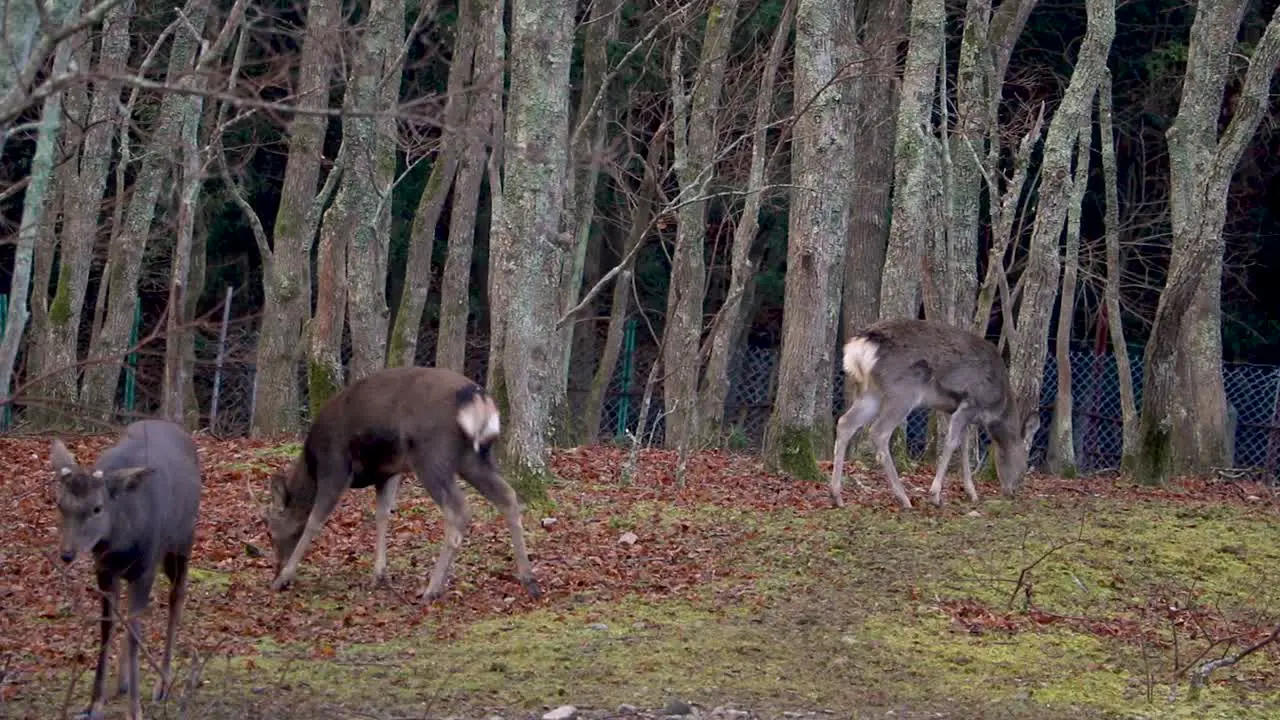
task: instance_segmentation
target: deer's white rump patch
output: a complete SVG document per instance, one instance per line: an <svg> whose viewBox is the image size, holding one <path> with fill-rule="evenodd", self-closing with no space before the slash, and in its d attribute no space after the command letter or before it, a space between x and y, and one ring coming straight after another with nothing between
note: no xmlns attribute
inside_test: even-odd
<svg viewBox="0 0 1280 720"><path fill-rule="evenodd" d="M845 346L843 354L843 367L845 371L859 386L866 387L869 381L870 374L878 359L879 346L873 341L865 337L854 337Z"/></svg>

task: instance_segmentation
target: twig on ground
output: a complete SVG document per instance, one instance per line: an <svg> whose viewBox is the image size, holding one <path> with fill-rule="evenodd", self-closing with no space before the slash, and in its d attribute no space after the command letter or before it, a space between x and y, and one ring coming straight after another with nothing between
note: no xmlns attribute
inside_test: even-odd
<svg viewBox="0 0 1280 720"><path fill-rule="evenodd" d="M1197 699L1200 691L1207 683L1211 673L1220 668L1234 666L1250 655L1280 640L1280 625L1277 625L1266 637L1237 654L1223 657L1217 660L1207 662L1190 672L1190 680L1189 697L1193 700Z"/></svg>

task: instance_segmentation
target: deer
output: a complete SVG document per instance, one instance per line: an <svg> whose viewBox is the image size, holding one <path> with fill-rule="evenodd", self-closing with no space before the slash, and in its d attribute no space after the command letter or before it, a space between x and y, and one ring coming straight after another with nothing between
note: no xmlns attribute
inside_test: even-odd
<svg viewBox="0 0 1280 720"><path fill-rule="evenodd" d="M471 519L455 475L465 481L501 512L511 535L516 565L516 576L527 593L536 600L541 594L529 561L522 528L520 504L513 488L498 475L492 447L500 433L500 418L494 399L480 386L453 370L431 367L400 367L380 370L345 387L324 405L307 431L301 451L285 472L274 473L270 480L271 501L265 516L276 561L272 590L281 591L292 583L301 560L346 490L373 487L376 495L374 586L386 581L386 538L402 475L411 471L442 512L445 524L444 542L421 599L431 603L442 595Z"/></svg>
<svg viewBox="0 0 1280 720"><path fill-rule="evenodd" d="M101 594L100 643L87 718L102 718L108 653L122 580L128 583L127 649L119 658L117 694L129 693L129 720L142 720L138 659L141 634L140 617L148 606L157 570L164 572L170 585L167 631L160 671L152 697L156 702L165 699L171 679L171 658L183 607L202 487L202 473L195 442L181 426L165 420L147 419L128 424L115 444L102 452L91 469L80 465L61 439L52 439L50 457L56 484L56 502L60 519L60 559L69 567L80 553L93 556L97 584Z"/></svg>
<svg viewBox="0 0 1280 720"><path fill-rule="evenodd" d="M922 406L950 414L950 423L929 495L933 506L941 507L945 474L955 449L961 446L967 425L977 422L988 432L996 451L996 468L1004 497L1013 497L1027 470L1030 444L1040 424L1038 407L1023 408L1013 394L1006 367L996 346L979 335L941 322L902 318L881 321L857 331L844 345L842 363L845 374L857 386L857 397L837 422L833 467L829 488L834 507L843 507L841 475L844 458L851 439L866 425L876 453L897 502L905 509L912 508L889 452L891 434L915 408ZM962 476L967 497L976 504L979 500L971 475L968 446L964 445L961 454Z"/></svg>

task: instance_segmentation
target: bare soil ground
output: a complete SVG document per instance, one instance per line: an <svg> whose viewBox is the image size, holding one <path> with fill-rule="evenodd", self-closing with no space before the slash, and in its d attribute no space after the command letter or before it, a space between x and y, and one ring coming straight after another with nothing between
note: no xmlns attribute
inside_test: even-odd
<svg viewBox="0 0 1280 720"><path fill-rule="evenodd" d="M898 511L878 470L847 466L870 489L860 492L846 476L846 508L830 508L825 487L768 474L752 456L718 452L695 455L683 483L676 483L674 454L647 450L630 485L619 480L625 452L607 446L557 452L550 505L529 509L524 524L544 597L530 600L515 581L509 540L501 520L486 503L469 493L475 518L447 597L430 607L416 601L443 534L438 510L415 483L404 483L389 546L391 587L372 588L373 496L367 489L348 494L285 593L269 591L272 564L262 516L267 474L290 460L296 443L200 438L205 487L173 699L145 707L149 718L536 718L555 706L576 705L579 718L693 716L729 720L790 717L1001 718L1273 718L1280 703L1280 647L1270 645L1215 673L1197 699L1189 697L1188 670L1263 640L1280 621L1280 502L1267 486L1186 480L1161 489L1137 487L1112 477L1069 480L1033 475L1015 502L1001 500L993 483L978 483L983 503L971 506L955 480L940 510L925 502L930 467L905 474L916 510ZM64 569L59 559L47 438L7 438L0 448L0 718L51 718L86 707L97 640L97 604L86 559ZM161 579L145 620L148 651L161 650L168 585ZM112 438L87 436L67 443L82 461L90 461ZM144 689L156 674L143 658ZM124 702L115 700L108 716L123 717Z"/></svg>

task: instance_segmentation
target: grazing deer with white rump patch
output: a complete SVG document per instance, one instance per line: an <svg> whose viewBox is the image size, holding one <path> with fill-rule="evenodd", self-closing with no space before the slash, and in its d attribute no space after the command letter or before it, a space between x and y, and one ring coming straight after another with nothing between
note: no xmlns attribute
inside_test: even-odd
<svg viewBox="0 0 1280 720"><path fill-rule="evenodd" d="M907 509L912 508L888 449L891 434L915 408L923 406L950 414L950 424L930 491L932 504L941 506L944 477L954 450L961 445L966 427L975 420L985 428L996 449L996 467L1004 496L1013 496L1027 468L1030 441L1039 426L1038 408L1021 409L1013 395L1005 366L995 345L976 334L938 322L910 319L895 319L878 322L858 331L844 346L843 367L849 379L858 385L858 397L838 420L830 491L835 506L842 507L841 486L842 464L850 441L860 428L870 423L869 434L897 502ZM961 452L962 475L966 492L973 502L979 501L970 470L967 444Z"/></svg>
<svg viewBox="0 0 1280 720"><path fill-rule="evenodd" d="M444 368L404 367L381 370L356 382L335 395L317 415L305 438L303 449L286 474L274 474L271 480L272 505L267 512L267 523L275 553L277 574L270 587L280 591L294 579L298 564L348 488L375 487L377 500L374 582L383 581L386 569L386 535L402 472L412 471L442 511L446 527L443 546L422 597L430 602L441 595L470 520L462 492L453 477L459 475L502 512L512 537L518 579L532 598L540 594L527 554L518 499L513 489L498 475L490 447L500 433L499 413L492 399L483 389L461 374Z"/></svg>
<svg viewBox="0 0 1280 720"><path fill-rule="evenodd" d="M101 596L100 645L87 718L102 718L108 649L118 604L120 580L128 581L127 651L119 657L118 692L128 692L130 700L129 720L141 720L138 657L141 629L138 616L147 608L158 566L170 580L169 610L165 648L153 699L164 699L171 676L171 660L176 631L184 604L189 562L201 494L201 474L196 446L184 428L164 420L143 420L128 425L118 443L103 452L91 470L80 466L61 440L52 440L51 461L57 483L57 504L60 514L60 559L69 564L81 553L92 553Z"/></svg>

